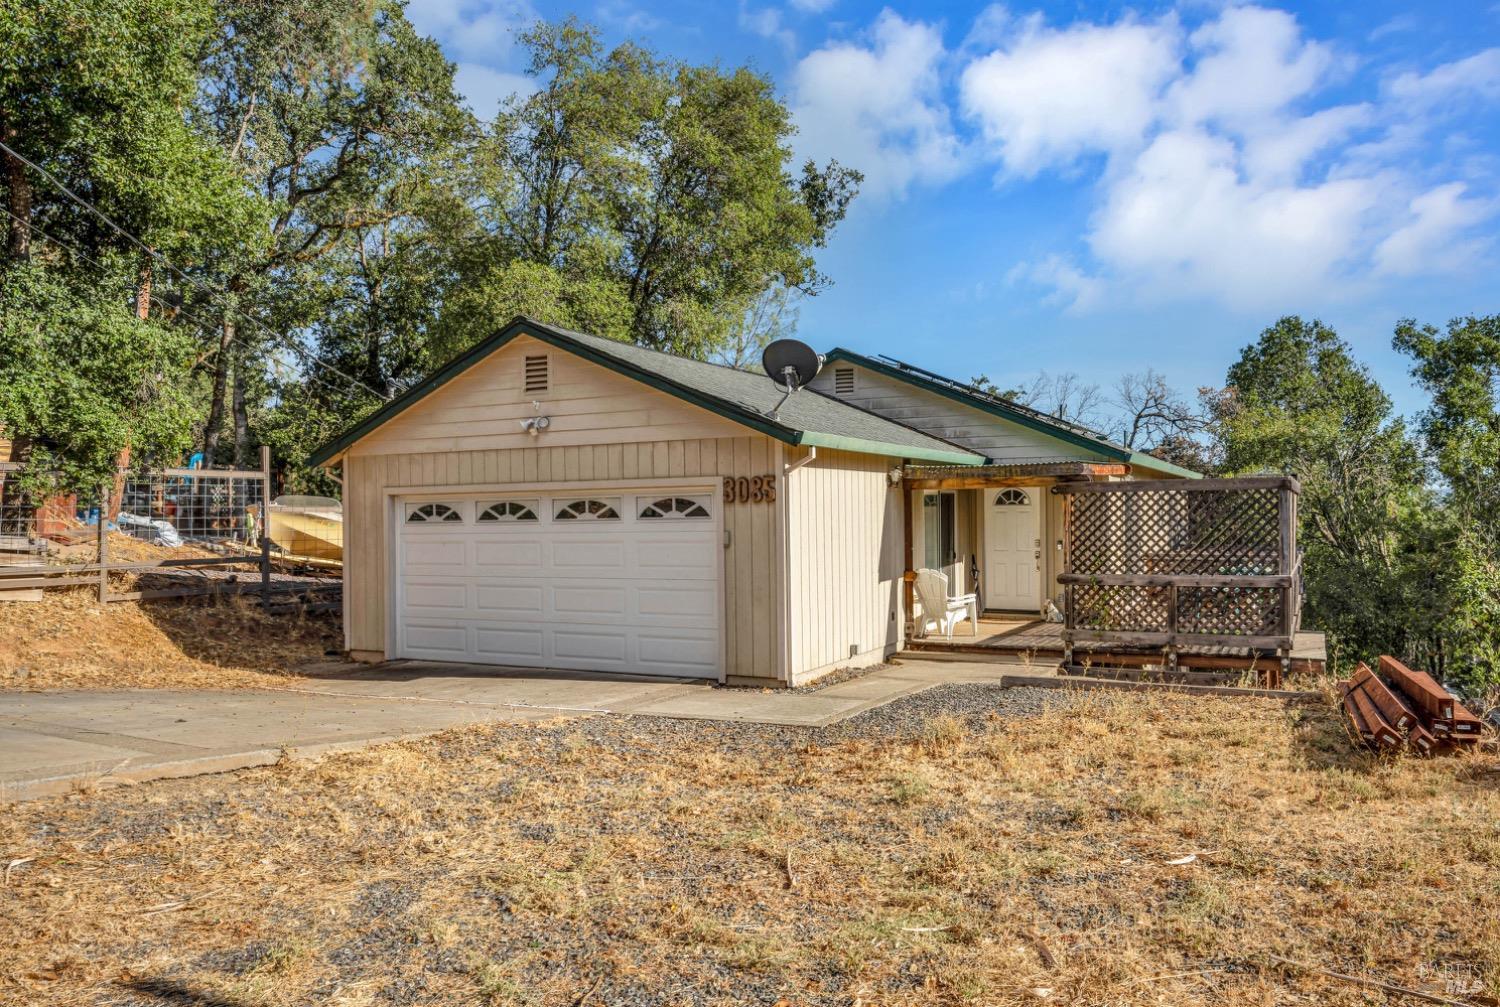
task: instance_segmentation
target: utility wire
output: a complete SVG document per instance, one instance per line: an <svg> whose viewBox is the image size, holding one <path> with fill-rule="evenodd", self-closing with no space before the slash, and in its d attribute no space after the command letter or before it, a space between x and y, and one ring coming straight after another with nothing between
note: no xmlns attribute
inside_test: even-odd
<svg viewBox="0 0 1500 1007"><path fill-rule="evenodd" d="M13 220L26 226L36 235L58 247L65 249L103 272L107 272L109 268L85 252L74 243L55 237L34 224L18 216L5 207L0 206L0 210ZM172 305L150 292L147 297L162 310L180 315L196 325L206 334L214 333L220 325L207 323L182 307ZM322 386L332 393L340 404L347 404L353 400L353 390L337 386L310 369L306 374L307 379ZM216 356L223 347L216 345L195 363L195 367ZM252 348L239 332L231 339L247 349Z"/></svg>
<svg viewBox="0 0 1500 1007"><path fill-rule="evenodd" d="M232 295L227 290L217 289L201 280L182 271L163 255L117 223L92 203L78 195L51 173L0 140L0 148L39 173L70 199L100 219L119 235L125 238L153 259L160 262L171 272L204 292L232 299ZM242 310L236 310L238 315L312 361L354 384L362 387L378 398L388 400L387 396L356 377L346 373L277 332Z"/></svg>

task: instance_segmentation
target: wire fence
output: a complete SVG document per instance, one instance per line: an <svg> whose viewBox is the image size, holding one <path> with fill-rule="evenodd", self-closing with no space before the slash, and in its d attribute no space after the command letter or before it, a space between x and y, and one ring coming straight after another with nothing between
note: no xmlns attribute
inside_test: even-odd
<svg viewBox="0 0 1500 1007"><path fill-rule="evenodd" d="M222 594L259 593L270 608L274 597L300 593L326 610L337 598L338 581L329 576L341 572L342 524L339 501L320 498L285 497L273 502L268 450L262 448L260 470L170 468L122 472L112 485L87 498L76 494L41 495L30 492L20 479L21 463L0 461L0 600L20 600L20 593L59 587L97 586L101 602Z"/></svg>

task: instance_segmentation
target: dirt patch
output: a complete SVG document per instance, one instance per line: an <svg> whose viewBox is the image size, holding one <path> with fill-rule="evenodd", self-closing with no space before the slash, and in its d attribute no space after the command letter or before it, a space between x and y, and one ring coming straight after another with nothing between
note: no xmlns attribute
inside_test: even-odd
<svg viewBox="0 0 1500 1007"><path fill-rule="evenodd" d="M325 652L342 645L337 622L333 616L265 615L251 598L192 599L100 604L91 589L47 591L40 602L0 604L0 690L79 688L243 688L279 684L308 675L307 666L332 662ZM316 670L318 676L336 673L335 667Z"/></svg>
<svg viewBox="0 0 1500 1007"><path fill-rule="evenodd" d="M602 716L541 726L472 728L323 761L16 806L0 818L0 864L11 863L0 921L0 1001L21 1004L309 1004L874 1005L1367 1005L1381 1001L1368 990L1275 963L1273 955L1412 986L1468 983L1493 996L1500 981L1500 763L1493 754L1385 763L1350 748L1330 707L1161 694L1071 693L967 687L933 690L825 731Z"/></svg>

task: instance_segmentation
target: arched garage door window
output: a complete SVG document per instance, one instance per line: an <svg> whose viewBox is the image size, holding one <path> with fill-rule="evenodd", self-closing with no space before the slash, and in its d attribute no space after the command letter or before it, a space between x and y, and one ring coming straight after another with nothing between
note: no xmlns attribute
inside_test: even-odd
<svg viewBox="0 0 1500 1007"><path fill-rule="evenodd" d="M667 497L644 503L638 516L643 519L708 519L711 515L701 500L684 497Z"/></svg>
<svg viewBox="0 0 1500 1007"><path fill-rule="evenodd" d="M411 510L406 518L407 523L462 522L462 517L456 509L446 504L440 503L430 503L417 506Z"/></svg>
<svg viewBox="0 0 1500 1007"><path fill-rule="evenodd" d="M620 520L616 500L581 499L565 502L560 502L554 516L556 520Z"/></svg>

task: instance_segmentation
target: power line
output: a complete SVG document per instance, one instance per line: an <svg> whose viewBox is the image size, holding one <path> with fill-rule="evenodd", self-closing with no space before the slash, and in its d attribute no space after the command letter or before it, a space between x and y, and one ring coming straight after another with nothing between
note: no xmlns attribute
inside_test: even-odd
<svg viewBox="0 0 1500 1007"><path fill-rule="evenodd" d="M84 251L75 244L56 237L18 216L5 207L0 206L0 210L13 220L26 226L34 233L54 245L65 249L102 271L107 273L108 267ZM148 293L149 300L165 312L172 312L185 318L199 327L205 334L214 332L219 327L218 323L210 324L178 305L169 304L153 293ZM344 405L351 401L352 389L337 387L313 370L308 370L306 374L307 379L326 388ZM195 367L218 354L223 347L217 345L195 363ZM252 346L237 332L231 339L248 350Z"/></svg>
<svg viewBox="0 0 1500 1007"><path fill-rule="evenodd" d="M79 196L48 171L0 140L0 148L40 174L74 202L99 218L118 234L132 243L154 260L159 261L170 271L186 282L209 294L234 299L227 290L217 289L179 269L163 255L117 223L92 203ZM377 397L383 399L389 398L357 377L348 374L285 337L241 310L236 312L240 317L261 329L312 361L351 382L364 388Z"/></svg>

